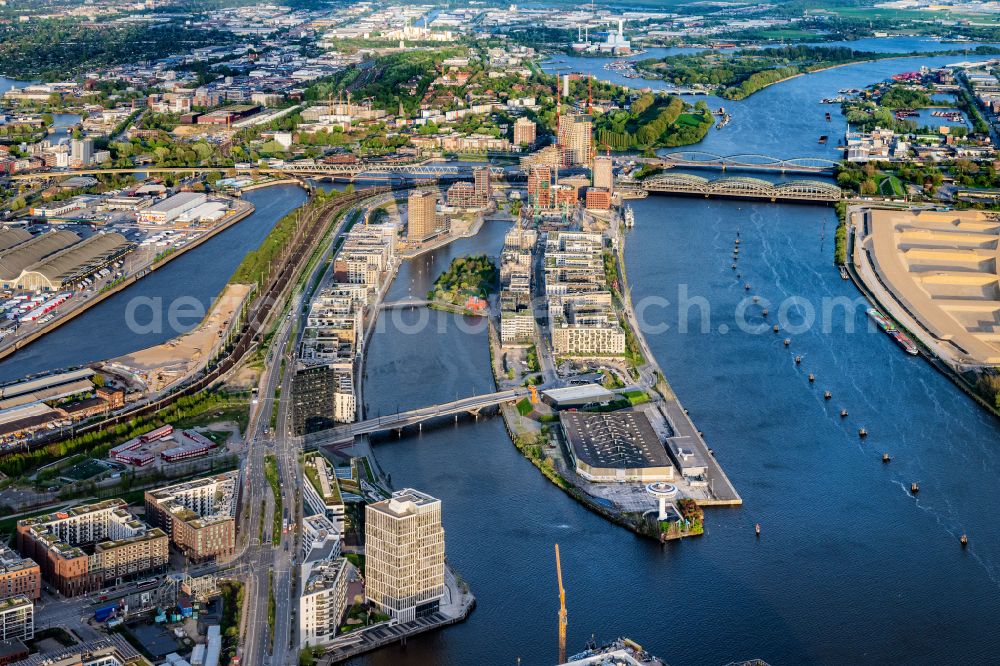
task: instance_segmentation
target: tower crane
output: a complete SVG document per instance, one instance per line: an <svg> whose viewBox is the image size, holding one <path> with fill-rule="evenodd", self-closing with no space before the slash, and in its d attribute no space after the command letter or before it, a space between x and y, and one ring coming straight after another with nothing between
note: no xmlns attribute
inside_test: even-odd
<svg viewBox="0 0 1000 666"><path fill-rule="evenodd" d="M560 602L559 621L559 663L562 664L566 661L566 639L567 617L565 602L565 591L562 580L561 566L559 546L556 542L555 549L556 563Z"/></svg>

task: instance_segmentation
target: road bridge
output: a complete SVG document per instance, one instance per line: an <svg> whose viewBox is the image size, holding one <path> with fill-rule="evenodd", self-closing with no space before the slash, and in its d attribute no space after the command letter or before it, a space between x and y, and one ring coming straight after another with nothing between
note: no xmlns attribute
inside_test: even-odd
<svg viewBox="0 0 1000 666"><path fill-rule="evenodd" d="M463 413L478 414L481 410L519 399L529 395L529 388L516 388L508 390L468 397L449 402L378 417L339 426L307 435L305 441L307 447L313 448L351 440L358 435L371 434L420 424L430 419Z"/></svg>
<svg viewBox="0 0 1000 666"><path fill-rule="evenodd" d="M774 183L762 179L747 177L728 177L712 180L688 174L666 173L646 179L642 183L643 188L652 193L679 194L697 195L707 197L713 196L746 199L762 199L771 201L834 202L841 200L843 195L841 189L832 183L810 180L799 180Z"/></svg>
<svg viewBox="0 0 1000 666"><path fill-rule="evenodd" d="M812 157L790 158L786 159L760 154L745 154L722 156L710 152L689 150L669 153L653 158L642 158L636 161L667 168L677 167L743 170L788 173L832 173L838 165L836 161L823 158Z"/></svg>
<svg viewBox="0 0 1000 666"><path fill-rule="evenodd" d="M398 309L403 309L413 307L421 307L429 305L433 302L427 299L407 298L395 301L383 302L378 306L383 310Z"/></svg>

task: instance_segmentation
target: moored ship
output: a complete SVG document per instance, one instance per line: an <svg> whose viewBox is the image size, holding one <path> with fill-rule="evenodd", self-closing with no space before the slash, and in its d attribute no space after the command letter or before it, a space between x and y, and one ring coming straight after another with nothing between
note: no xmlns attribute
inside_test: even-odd
<svg viewBox="0 0 1000 666"><path fill-rule="evenodd" d="M884 315L874 308L869 308L867 311L868 316L873 320L882 331L888 335L901 347L910 355L918 355L918 348L908 336L900 330L896 329L892 322Z"/></svg>

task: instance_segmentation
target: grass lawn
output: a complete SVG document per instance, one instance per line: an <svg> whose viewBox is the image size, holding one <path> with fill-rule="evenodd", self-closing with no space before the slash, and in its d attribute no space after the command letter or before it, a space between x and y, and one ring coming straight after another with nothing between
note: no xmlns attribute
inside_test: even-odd
<svg viewBox="0 0 1000 666"><path fill-rule="evenodd" d="M879 192L885 196L896 197L901 197L905 196L905 188L899 179L893 175L886 175L879 181Z"/></svg>
<svg viewBox="0 0 1000 666"><path fill-rule="evenodd" d="M682 113L678 118L676 125L681 125L696 126L700 125L704 117L700 114Z"/></svg>
<svg viewBox="0 0 1000 666"><path fill-rule="evenodd" d="M517 409L519 413L522 417L525 417L532 413L533 407L530 402L528 398L524 398L517 403Z"/></svg>

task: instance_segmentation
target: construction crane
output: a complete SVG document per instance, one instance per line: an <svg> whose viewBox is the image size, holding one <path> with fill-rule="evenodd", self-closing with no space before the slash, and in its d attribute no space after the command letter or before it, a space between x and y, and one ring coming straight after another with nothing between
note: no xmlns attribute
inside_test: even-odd
<svg viewBox="0 0 1000 666"><path fill-rule="evenodd" d="M555 551L560 602L559 621L559 664L565 663L566 659L566 639L567 617L565 602L565 591L562 580L560 555L558 542L555 545Z"/></svg>

